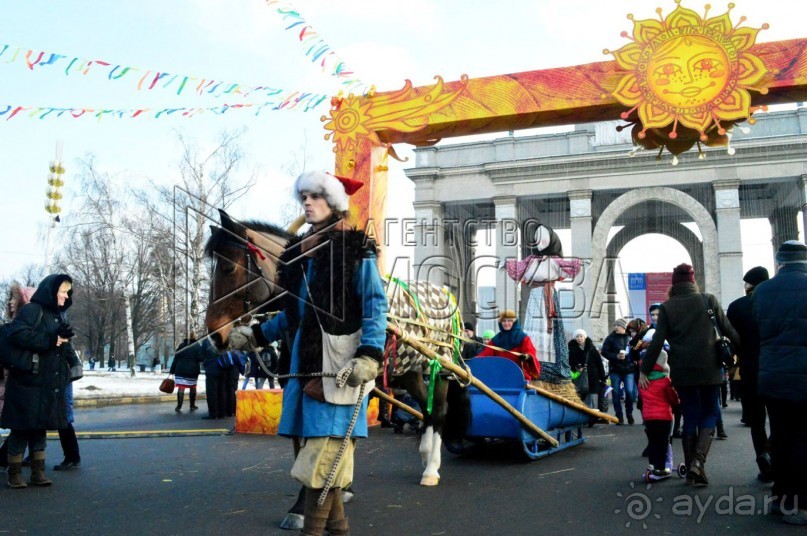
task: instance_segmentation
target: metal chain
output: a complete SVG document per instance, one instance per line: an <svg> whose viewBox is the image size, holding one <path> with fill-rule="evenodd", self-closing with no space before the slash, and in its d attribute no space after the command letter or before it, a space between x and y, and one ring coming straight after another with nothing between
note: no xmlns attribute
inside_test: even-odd
<svg viewBox="0 0 807 536"><path fill-rule="evenodd" d="M340 464L348 443L351 439L351 435L359 416L366 384L362 383L360 387L358 397L349 424L331 468L322 491L317 501L318 506L322 506L329 491L335 480L337 471ZM335 373L328 373L324 372L314 373L291 373L282 375L271 373L262 361L258 358L257 362L261 369L273 378L278 379L296 378L331 377L335 378L336 387L343 388L352 372L351 368L346 367Z"/></svg>
<svg viewBox="0 0 807 536"><path fill-rule="evenodd" d="M357 421L364 395L366 384L362 383L360 387L358 396L350 422L337 454L322 491L317 501L318 506L322 506L329 491L335 480L337 471L349 441L351 441L351 435ZM337 386L342 388L353 369L344 368L337 373L336 378Z"/></svg>

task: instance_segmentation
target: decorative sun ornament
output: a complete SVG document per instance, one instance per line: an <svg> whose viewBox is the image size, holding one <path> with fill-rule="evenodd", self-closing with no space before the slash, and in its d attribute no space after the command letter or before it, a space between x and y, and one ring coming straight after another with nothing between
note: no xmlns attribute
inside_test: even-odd
<svg viewBox="0 0 807 536"><path fill-rule="evenodd" d="M741 17L737 26L732 25L729 13L736 5L729 3L727 12L719 16L707 18L712 5L706 4L703 18L692 10L680 7L680 0L675 0L677 8L664 19L661 8L655 9L660 18L635 21L631 13L627 18L634 21L633 38L623 31L620 35L633 41L614 52L605 49L604 54L613 54L620 68L629 71L621 80L613 94L617 101L632 108L620 115L632 125L633 142L647 149L666 148L675 155L682 153L698 142L709 146L728 145L730 131L734 124L746 120L757 109L751 106L750 89L765 95L768 91L764 84L768 70L760 59L749 52L760 29L739 26L747 17ZM769 24L763 24L761 29L767 29Z"/></svg>

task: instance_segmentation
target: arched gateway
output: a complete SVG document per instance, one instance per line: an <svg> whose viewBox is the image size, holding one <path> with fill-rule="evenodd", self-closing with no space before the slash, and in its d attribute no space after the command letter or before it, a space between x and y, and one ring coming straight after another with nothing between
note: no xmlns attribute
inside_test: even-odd
<svg viewBox="0 0 807 536"><path fill-rule="evenodd" d="M616 51L605 51L612 61L450 82L438 77L432 86L414 87L408 81L396 91L334 97L324 126L334 145L336 174L361 180L369 185L351 198L351 220L359 226L385 221L387 200L388 156L396 157L392 144L405 143L428 148L443 138L571 124L594 124L619 118L629 122L632 141L648 149L665 149L680 156L682 164L674 168L648 154L627 158L629 148L613 144L613 134L595 126L560 135L526 138L511 137L484 144L418 149L417 166L406 173L416 184L416 259L422 267L432 258L437 265L451 266L443 281L463 294L463 313L474 312L473 276L466 273L473 255L465 238L481 227L496 224L498 259L520 257L519 223L535 220L572 233L572 255L591 260L591 269L575 296L574 310L586 327L603 317L595 291L607 245L600 229L593 233L604 213L602 228L625 224L625 215L605 213L610 204L630 190L671 187L697 202L693 203L672 193L672 222L696 221L703 235L705 287L727 300L738 294L741 266L740 219L750 217L771 219L775 244L795 236L795 221L805 199L805 110L760 119L751 136L739 135L735 127L761 106L803 101L807 95L807 39L756 43L757 28L730 24L730 15L706 17L677 4L675 9L661 21L636 19L633 38ZM701 88L693 77L670 78L668 73L688 67L697 54L706 54L711 83ZM497 285L497 306L514 305L518 300L515 283L500 272ZM736 133L737 157L708 150L709 158L701 162L694 153L694 145L712 147L727 143ZM374 227L377 244L385 245L386 224ZM634 219L648 202L629 206ZM687 53L670 62L669 50Z"/></svg>
<svg viewBox="0 0 807 536"><path fill-rule="evenodd" d="M431 270L461 296L464 317L485 307L476 303L477 288L467 264L475 255L472 230L488 227L497 227L496 256L500 259L523 257L527 248L520 229L529 221L539 221L571 233L571 255L590 259L585 276L578 285L565 316L599 338L606 334L614 313L608 302L613 290L612 260L629 240L650 232L668 235L684 245L698 270L701 286L727 303L742 294L741 220L767 218L771 227L771 255L782 241L798 238L799 215L807 202L807 107L761 115L748 133L738 133L731 144L736 154L728 155L725 149L708 151L705 160L694 154L683 154L677 167L646 152L630 157L631 146L624 138L612 135L614 124L587 124L567 133L505 138L482 142L416 149L416 166L405 173L415 184L415 266L442 265L444 272ZM498 306L515 304L521 298L514 284L502 274L497 278L495 301ZM609 239L614 227L623 227ZM683 224L697 228L697 234Z"/></svg>

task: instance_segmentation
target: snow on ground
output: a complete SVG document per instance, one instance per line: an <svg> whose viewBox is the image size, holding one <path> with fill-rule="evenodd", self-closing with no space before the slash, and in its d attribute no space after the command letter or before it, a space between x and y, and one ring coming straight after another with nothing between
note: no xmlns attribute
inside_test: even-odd
<svg viewBox="0 0 807 536"><path fill-rule="evenodd" d="M102 371L97 370L93 371L85 370L83 379L73 382L74 398L79 399L105 398L135 396L158 396L166 394L159 391L159 385L168 375L164 373L146 372L136 372L135 377L131 376L129 370L118 370L114 372ZM196 389L200 393L205 393L205 376L201 375Z"/></svg>

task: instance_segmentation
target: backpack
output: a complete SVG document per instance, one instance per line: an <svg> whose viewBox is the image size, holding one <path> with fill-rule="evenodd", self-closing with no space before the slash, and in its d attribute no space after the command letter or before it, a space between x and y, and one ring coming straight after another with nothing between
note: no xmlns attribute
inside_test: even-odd
<svg viewBox="0 0 807 536"><path fill-rule="evenodd" d="M8 335L12 322L0 325L0 365L6 368L36 374L39 372L39 357L38 353L16 346L10 340ZM34 331L38 328L41 322L43 315L42 307L38 307L38 315L34 327Z"/></svg>

